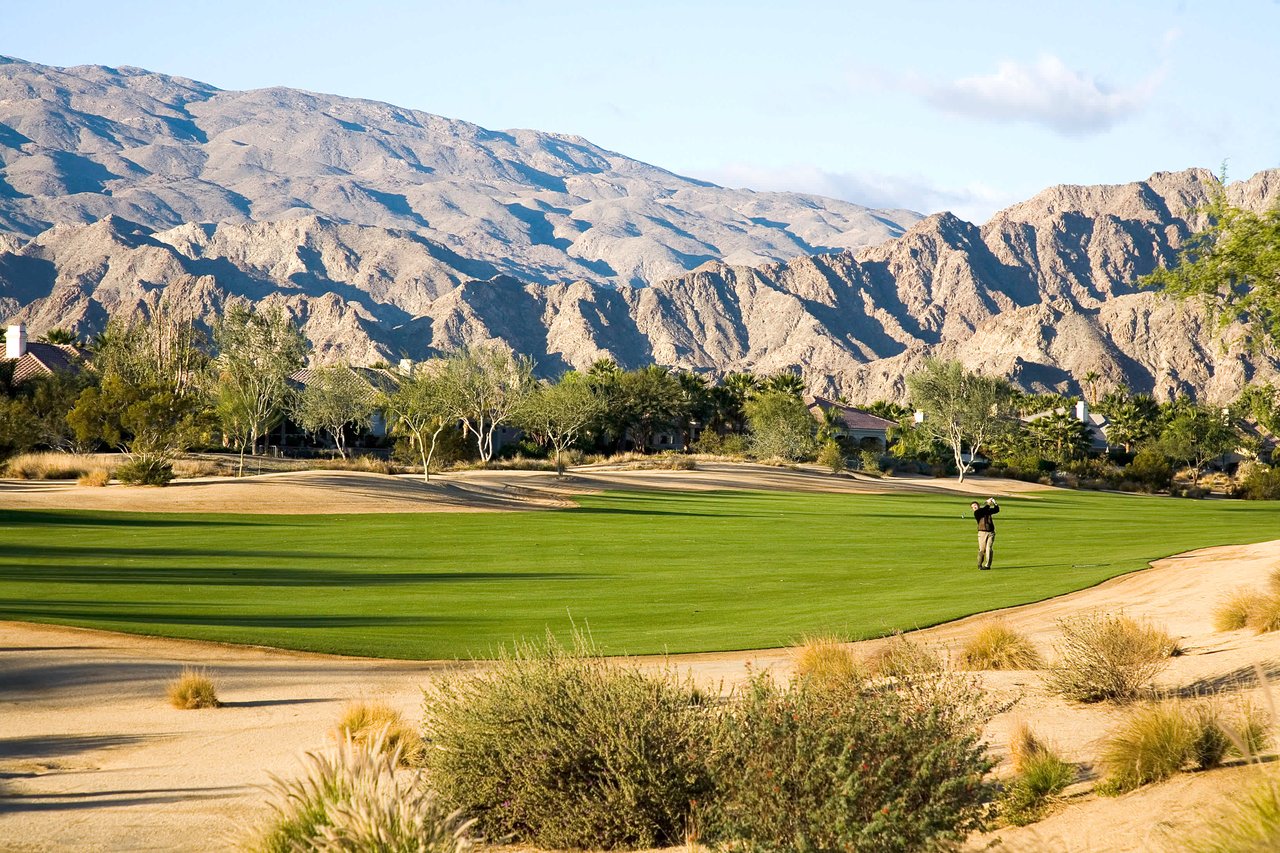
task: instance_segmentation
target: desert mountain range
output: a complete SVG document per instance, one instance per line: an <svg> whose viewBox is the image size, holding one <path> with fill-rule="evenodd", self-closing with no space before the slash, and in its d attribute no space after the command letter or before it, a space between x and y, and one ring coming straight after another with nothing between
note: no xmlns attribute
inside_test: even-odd
<svg viewBox="0 0 1280 853"><path fill-rule="evenodd" d="M1077 391L1085 372L1163 397L1189 392L1214 401L1232 396L1246 381L1280 376L1276 359L1222 344L1196 310L1136 289L1136 278L1173 259L1180 242L1203 224L1196 212L1218 183L1205 169L1161 173L1124 186L1054 186L977 226L950 215L875 210L816 196L727 189L678 176L567 136L529 131L499 132L390 105L286 89L234 92L138 69L58 68L0 59L0 317L26 321L35 334L58 325L91 332L111 314L140 310L167 295L207 321L231 298L282 302L300 321L319 362L420 358L453 345L499 339L534 357L545 375L610 356L628 367L651 362L710 372L802 370L812 390L862 400L903 397L903 377L931 353L1008 375L1028 389ZM1228 185L1231 201L1258 211L1280 202L1280 170Z"/></svg>

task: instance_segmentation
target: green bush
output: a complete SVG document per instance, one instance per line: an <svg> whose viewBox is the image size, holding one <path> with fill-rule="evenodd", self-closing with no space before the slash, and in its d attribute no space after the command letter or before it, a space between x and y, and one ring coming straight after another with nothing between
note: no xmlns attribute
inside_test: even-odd
<svg viewBox="0 0 1280 853"><path fill-rule="evenodd" d="M1105 741L1101 753L1101 764L1108 776L1099 789L1102 794L1118 794L1173 776L1189 763L1201 732L1198 722L1177 702L1162 702L1137 707Z"/></svg>
<svg viewBox="0 0 1280 853"><path fill-rule="evenodd" d="M1254 467L1252 471L1245 477L1239 488L1239 496L1249 500L1280 500L1280 468L1270 468Z"/></svg>
<svg viewBox="0 0 1280 853"><path fill-rule="evenodd" d="M829 469L834 474L841 474L846 468L846 459L844 451L836 441L830 440L823 443L820 449L816 460L818 464Z"/></svg>
<svg viewBox="0 0 1280 853"><path fill-rule="evenodd" d="M1139 483L1151 490L1167 490L1172 483L1173 469L1167 457L1154 447L1143 447L1135 456L1132 462L1124 468L1124 475L1127 480Z"/></svg>
<svg viewBox="0 0 1280 853"><path fill-rule="evenodd" d="M1041 745L1022 760L1018 774L1005 788L999 801L1000 814L1008 822L1014 825L1024 825L1038 820L1043 816L1050 801L1076 780L1078 774L1076 766L1064 760L1048 747Z"/></svg>
<svg viewBox="0 0 1280 853"><path fill-rule="evenodd" d="M154 457L137 456L117 468L115 472L115 478L125 485L138 485L165 486L174 479L173 465L162 459Z"/></svg>
<svg viewBox="0 0 1280 853"><path fill-rule="evenodd" d="M426 698L424 728L427 773L444 801L475 818L484 835L555 848L649 847L683 842L692 801L705 797L708 781L704 766L711 720L690 683L644 673L637 668L600 657L581 637L570 651L549 638L544 648L522 645L500 658L489 672L458 675L442 680Z"/></svg>
<svg viewBox="0 0 1280 853"><path fill-rule="evenodd" d="M985 792L982 778L990 766L981 743L976 690L967 682L948 676L891 689L870 690L826 689L820 683L801 677L785 688L759 675L723 711L711 763L715 792L705 815L708 837L729 845L729 849L784 851L908 851L929 849L962 837L978 824Z"/></svg>
<svg viewBox="0 0 1280 853"><path fill-rule="evenodd" d="M859 466L861 470L871 473L881 473L880 453L874 450L864 449L859 453Z"/></svg>

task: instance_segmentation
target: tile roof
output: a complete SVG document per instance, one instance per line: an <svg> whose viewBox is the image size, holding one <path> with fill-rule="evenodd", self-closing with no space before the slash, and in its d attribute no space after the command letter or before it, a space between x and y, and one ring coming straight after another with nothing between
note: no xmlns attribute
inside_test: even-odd
<svg viewBox="0 0 1280 853"><path fill-rule="evenodd" d="M360 379L367 388L366 400L375 400L378 393L390 393L400 386L400 379L393 371L381 368L361 367L351 367L352 372ZM288 376L288 380L298 389L306 387L325 368L315 367L311 367L298 370Z"/></svg>
<svg viewBox="0 0 1280 853"><path fill-rule="evenodd" d="M0 361L14 361L12 381L15 385L36 377L74 368L77 362L84 359L85 353L77 347L39 342L29 342L27 346L27 352L17 359L0 359Z"/></svg>
<svg viewBox="0 0 1280 853"><path fill-rule="evenodd" d="M848 406L822 397L814 396L808 406L815 417L821 417L821 411L832 408L839 410L841 420L846 428L851 430L876 431L885 431L891 427L897 426L896 422L880 417L860 409Z"/></svg>

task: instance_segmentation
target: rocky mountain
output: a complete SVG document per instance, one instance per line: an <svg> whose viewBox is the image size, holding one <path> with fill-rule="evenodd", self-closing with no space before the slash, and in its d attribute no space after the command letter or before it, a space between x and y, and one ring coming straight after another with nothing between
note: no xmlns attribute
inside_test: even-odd
<svg viewBox="0 0 1280 853"><path fill-rule="evenodd" d="M1182 241L1203 224L1196 212L1218 185L1210 172L1192 169L1116 186L1057 186L998 213L981 228L945 212L914 221L906 214L892 216L821 198L728 190L694 182L600 149L580 139L528 131L502 133L377 103L285 90L236 93L134 69L57 69L9 61L0 70L0 317L26 321L35 335L55 325L93 332L112 314L145 311L164 298L207 322L231 299L280 302L301 322L318 362L421 358L459 344L500 340L535 358L546 376L608 356L629 367L654 362L707 372L801 370L812 390L862 400L903 397L905 376L930 355L959 358L970 366L1009 375L1028 389L1076 392L1085 373L1164 397L1183 392L1226 400L1247 381L1280 377L1280 362L1221 342L1197 310L1136 289L1136 278L1173 260ZM1232 202L1260 211L1280 202L1280 171L1269 171L1225 188Z"/></svg>
<svg viewBox="0 0 1280 853"><path fill-rule="evenodd" d="M879 211L818 196L728 189L682 177L595 146L580 137L525 130L500 131L382 103L282 88L237 92L141 69L92 66L57 68L0 57L0 230L32 237L59 223L87 223L115 216L159 231L186 223L243 223L318 218L345 225L369 225L419 235L456 260L459 272L471 278L505 274L540 283L577 280L637 286L682 274L711 259L747 265L869 245L898 234L921 217L909 211Z"/></svg>
<svg viewBox="0 0 1280 853"><path fill-rule="evenodd" d="M488 273L415 233L306 217L271 223L186 224L158 231L112 216L87 225L58 225L28 240L9 237L0 247L0 312L27 321L35 332L54 326L96 329L112 313L144 310L164 296L205 319L216 315L229 298L282 302L301 322L319 361L420 358L455 345L500 340L535 357L546 375L609 356L628 366L654 362L709 372L802 370L813 390L863 400L904 396L904 377L930 355L958 358L973 367L1008 375L1028 389L1077 391L1086 372L1097 371L1101 389L1119 383L1163 397L1181 393L1228 399L1248 380L1280 376L1277 360L1220 343L1195 306L1180 305L1136 288L1136 278L1173 259L1179 244L1202 224L1196 211L1217 183L1211 172L1190 169L1116 187L1055 187L999 213L981 228L944 212L925 218L900 237L869 248L753 266L709 262L688 274L645 287L618 287L585 281L544 285ZM1233 202L1261 211L1280 200L1280 170L1226 188Z"/></svg>

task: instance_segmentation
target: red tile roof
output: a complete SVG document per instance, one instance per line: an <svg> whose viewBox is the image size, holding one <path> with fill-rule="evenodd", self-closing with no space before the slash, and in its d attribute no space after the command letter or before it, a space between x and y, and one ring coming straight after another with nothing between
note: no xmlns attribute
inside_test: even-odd
<svg viewBox="0 0 1280 853"><path fill-rule="evenodd" d="M76 362L84 358L84 352L74 346L50 344L41 342L32 342L27 344L27 353L15 360L6 360L14 362L12 382L16 385L32 378L74 368Z"/></svg>
<svg viewBox="0 0 1280 853"><path fill-rule="evenodd" d="M817 417L821 417L821 411L832 408L837 409L840 413L840 418L846 428L851 430L874 431L886 431L889 427L898 426L895 422L856 408L852 407L824 398L815 396L809 404L809 409Z"/></svg>

